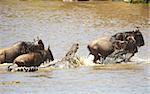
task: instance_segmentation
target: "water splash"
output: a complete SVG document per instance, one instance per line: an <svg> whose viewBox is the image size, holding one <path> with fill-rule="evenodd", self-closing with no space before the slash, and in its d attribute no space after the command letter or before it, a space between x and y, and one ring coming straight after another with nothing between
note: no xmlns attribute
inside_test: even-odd
<svg viewBox="0 0 150 94"><path fill-rule="evenodd" d="M94 56L92 55L87 56L89 57L82 58L83 61L85 66L93 66L97 64L93 63Z"/></svg>

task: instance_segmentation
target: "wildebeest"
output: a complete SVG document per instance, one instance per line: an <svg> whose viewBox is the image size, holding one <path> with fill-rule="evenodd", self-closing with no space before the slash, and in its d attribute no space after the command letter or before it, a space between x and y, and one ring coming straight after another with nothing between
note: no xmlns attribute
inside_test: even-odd
<svg viewBox="0 0 150 94"><path fill-rule="evenodd" d="M32 42L20 41L9 47L4 48L0 48L0 64L3 63L12 63L13 61L17 56L31 52L36 52L40 50L43 50L44 45L42 41L43 40L38 40L37 43Z"/></svg>
<svg viewBox="0 0 150 94"><path fill-rule="evenodd" d="M6 63L4 62L8 63L12 63L15 58L20 55L26 53L26 43L24 42L18 42L16 43L10 47L5 48L1 48L0 51L0 63Z"/></svg>
<svg viewBox="0 0 150 94"><path fill-rule="evenodd" d="M105 58L109 55L114 52L114 49L112 43L109 39L111 38L107 37L101 37L103 38L99 38L93 41L89 44L88 45L87 47L90 52L89 54L90 54L94 55L94 59L93 62L96 63L96 61L100 59L101 56L103 60L101 61L105 60Z"/></svg>
<svg viewBox="0 0 150 94"><path fill-rule="evenodd" d="M49 61L53 61L54 60L53 55L50 49L50 47L47 48L49 49L44 50L40 50L37 52L33 52L21 55L16 58L13 62L13 64L17 64L19 68L20 67L29 67L33 66L35 66L33 67L38 66L42 63L43 63L48 60Z"/></svg>
<svg viewBox="0 0 150 94"><path fill-rule="evenodd" d="M125 59L125 61L129 61L135 54L136 53L138 52L138 48L136 47L140 47L145 45L144 39L142 34L138 28L136 28L136 30L125 32L118 33L114 35L110 38L110 42L111 40L113 42L117 40L126 41L128 42L128 44L124 50L119 52L118 56L119 55L125 55L129 53L131 53L131 56L127 59ZM134 42L132 41L128 41L130 40L126 38L130 36L133 36L135 40Z"/></svg>

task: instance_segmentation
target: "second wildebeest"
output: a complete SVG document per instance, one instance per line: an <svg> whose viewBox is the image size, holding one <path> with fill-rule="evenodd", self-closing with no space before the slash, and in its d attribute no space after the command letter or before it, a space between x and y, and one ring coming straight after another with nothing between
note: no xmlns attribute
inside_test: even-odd
<svg viewBox="0 0 150 94"><path fill-rule="evenodd" d="M39 50L44 50L45 48L44 49L44 44L42 40L42 39L37 38L37 40L34 39L34 42L25 42L27 46L27 48L25 48L29 51L27 52L35 52Z"/></svg>
<svg viewBox="0 0 150 94"><path fill-rule="evenodd" d="M50 47L47 48L49 49L44 50L40 50L37 52L33 52L26 54L21 55L16 58L13 62L13 63L18 65L18 67L25 67L23 66L27 67L36 66L40 66L41 63L43 63L48 60L49 62L54 60L53 55L50 49Z"/></svg>
<svg viewBox="0 0 150 94"><path fill-rule="evenodd" d="M127 59L125 60L128 61L135 55L135 53L139 52L138 51L138 47L144 46L145 44L143 36L139 29L139 28L134 29L136 30L131 31L118 33L114 35L110 38L110 42L111 40L113 42L117 40L126 41L128 42L128 44L124 50L119 52L119 55L125 55L129 53L131 53L131 56ZM129 38L130 35L130 38L133 37L134 37L134 40L135 41L131 41L133 38L132 39L127 39Z"/></svg>

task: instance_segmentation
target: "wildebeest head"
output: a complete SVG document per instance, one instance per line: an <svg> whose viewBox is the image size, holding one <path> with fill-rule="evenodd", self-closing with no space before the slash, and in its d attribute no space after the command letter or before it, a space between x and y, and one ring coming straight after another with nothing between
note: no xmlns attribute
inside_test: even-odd
<svg viewBox="0 0 150 94"><path fill-rule="evenodd" d="M38 52L40 50L44 50L44 44L42 40L41 39L35 40L34 38L34 42L24 42L26 51L26 53L33 52Z"/></svg>
<svg viewBox="0 0 150 94"><path fill-rule="evenodd" d="M134 37L136 41L136 45L139 47L146 45L145 44L143 36L139 29L137 28L134 32Z"/></svg>
<svg viewBox="0 0 150 94"><path fill-rule="evenodd" d="M36 45L40 50L44 50L44 44L42 40L42 38L41 40L38 36L36 41L34 38L34 45Z"/></svg>

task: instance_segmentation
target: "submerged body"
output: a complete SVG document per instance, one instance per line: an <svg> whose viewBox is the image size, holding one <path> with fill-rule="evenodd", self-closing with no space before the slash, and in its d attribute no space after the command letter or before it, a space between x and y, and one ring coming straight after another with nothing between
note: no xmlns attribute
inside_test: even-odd
<svg viewBox="0 0 150 94"><path fill-rule="evenodd" d="M23 67L26 66L24 67L38 66L42 63L43 63L43 59L41 54L39 53L31 53L27 54L24 54L19 56L15 59L13 63L18 65L18 67Z"/></svg>
<svg viewBox="0 0 150 94"><path fill-rule="evenodd" d="M40 66L40 64L45 62L46 60L46 62L49 61L49 62L54 60L53 54L52 53L49 47L48 48L47 50L41 50L38 52L34 52L26 54L21 55L16 58L13 62L13 63L18 65L18 67L25 67L23 66L27 67L36 66Z"/></svg>

